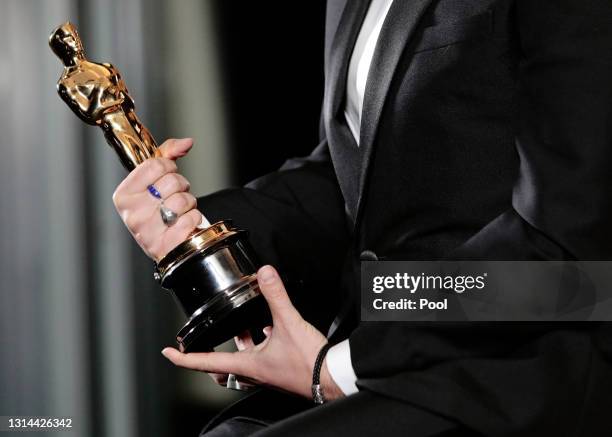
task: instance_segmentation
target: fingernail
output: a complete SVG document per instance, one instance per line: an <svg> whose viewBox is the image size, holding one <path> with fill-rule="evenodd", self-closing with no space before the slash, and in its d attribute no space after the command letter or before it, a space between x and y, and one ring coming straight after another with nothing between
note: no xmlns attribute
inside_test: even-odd
<svg viewBox="0 0 612 437"><path fill-rule="evenodd" d="M276 272L274 268L270 266L264 266L259 270L258 275L259 279L264 283L271 283L275 280L277 276Z"/></svg>
<svg viewBox="0 0 612 437"><path fill-rule="evenodd" d="M164 348L161 352L161 353L164 357L169 358L168 356L169 348Z"/></svg>

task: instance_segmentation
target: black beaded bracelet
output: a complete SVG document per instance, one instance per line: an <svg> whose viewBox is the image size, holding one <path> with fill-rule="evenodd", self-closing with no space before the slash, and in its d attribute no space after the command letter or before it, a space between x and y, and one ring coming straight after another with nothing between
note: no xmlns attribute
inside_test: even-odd
<svg viewBox="0 0 612 437"><path fill-rule="evenodd" d="M315 404L322 404L326 402L324 395L320 382L320 374L323 362L327 353L332 344L328 343L322 347L317 356L314 367L313 372L312 392L313 400Z"/></svg>

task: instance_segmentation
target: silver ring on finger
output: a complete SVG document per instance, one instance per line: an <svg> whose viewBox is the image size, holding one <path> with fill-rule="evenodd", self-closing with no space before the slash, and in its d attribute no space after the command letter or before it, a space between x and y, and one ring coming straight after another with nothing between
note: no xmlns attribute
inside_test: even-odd
<svg viewBox="0 0 612 437"><path fill-rule="evenodd" d="M147 189L151 195L160 201L159 209L161 218L164 224L169 227L175 224L178 219L178 214L166 206L165 207L164 202L160 192L154 185L148 185Z"/></svg>
<svg viewBox="0 0 612 437"><path fill-rule="evenodd" d="M161 218L164 224L169 227L173 225L177 222L178 218L178 214L166 206L165 206L163 201L161 201L160 206L160 212Z"/></svg>

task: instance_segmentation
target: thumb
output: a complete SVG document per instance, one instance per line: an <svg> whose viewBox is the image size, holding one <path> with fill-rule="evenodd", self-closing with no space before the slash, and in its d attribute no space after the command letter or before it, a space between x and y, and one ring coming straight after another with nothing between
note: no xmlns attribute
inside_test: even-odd
<svg viewBox="0 0 612 437"><path fill-rule="evenodd" d="M192 147L194 142L192 138L185 138L181 139L169 139L164 142L159 148L162 157L170 159L175 160L182 157L186 155Z"/></svg>
<svg viewBox="0 0 612 437"><path fill-rule="evenodd" d="M271 266L267 265L259 269L257 273L258 284L261 291L268 304L274 322L285 321L295 317L300 317L298 312L292 304L281 279L276 270Z"/></svg>

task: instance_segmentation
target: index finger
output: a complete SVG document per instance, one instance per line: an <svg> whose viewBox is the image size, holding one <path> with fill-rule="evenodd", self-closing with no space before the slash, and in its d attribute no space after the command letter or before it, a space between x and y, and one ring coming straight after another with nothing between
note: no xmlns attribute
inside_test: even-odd
<svg viewBox="0 0 612 437"><path fill-rule="evenodd" d="M221 373L225 374L230 373L244 374L243 371L247 370L245 367L245 356L239 352L199 352L183 353L173 348L165 348L161 353L174 364L180 367L211 373Z"/></svg>
<svg viewBox="0 0 612 437"><path fill-rule="evenodd" d="M178 169L176 164L173 160L166 158L151 158L138 165L120 184L117 189L128 194L141 192L146 190L148 186L153 184L163 176L169 173L175 173Z"/></svg>

